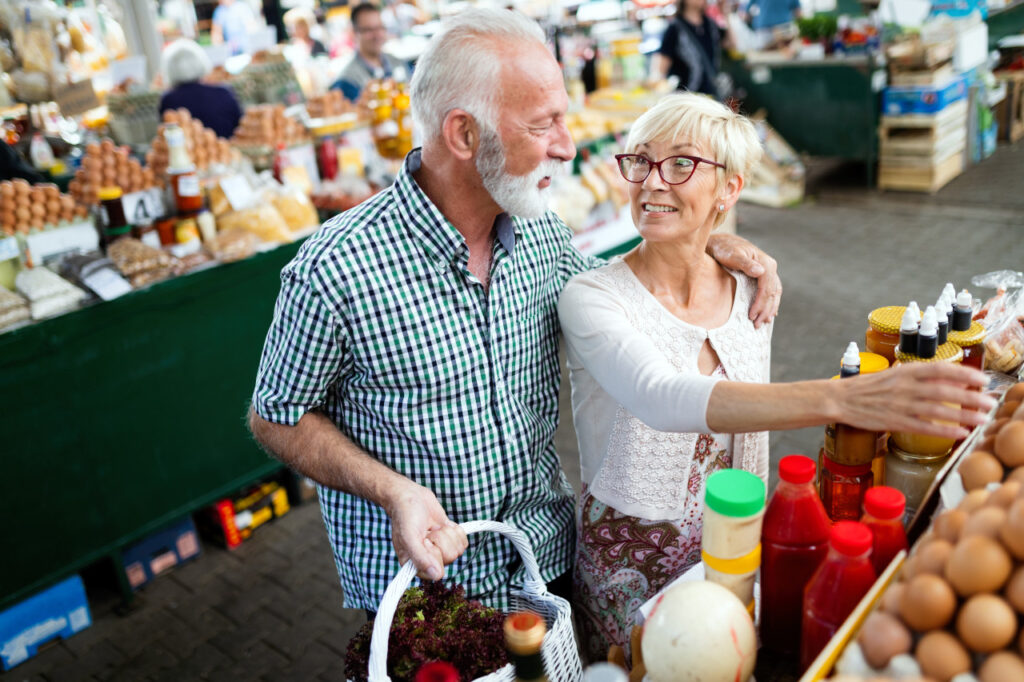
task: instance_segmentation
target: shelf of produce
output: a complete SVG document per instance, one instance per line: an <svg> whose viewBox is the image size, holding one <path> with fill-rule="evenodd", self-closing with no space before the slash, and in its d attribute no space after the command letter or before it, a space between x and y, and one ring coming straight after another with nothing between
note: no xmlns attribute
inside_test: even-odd
<svg viewBox="0 0 1024 682"><path fill-rule="evenodd" d="M723 60L722 69L733 78L736 89L743 92L742 111L751 115L763 109L770 124L796 151L816 156L842 158L865 162L868 186L873 185L878 146L877 130L880 108L880 92L885 84L885 70L868 57L850 57L801 62L793 59Z"/></svg>
<svg viewBox="0 0 1024 682"><path fill-rule="evenodd" d="M261 350L279 288L279 270L298 252L298 242L244 260L169 280L110 301L0 335L0 412L3 416L0 508L6 546L14 558L0 574L0 604L2 608L185 515L281 467L258 448L247 432L245 418Z"/></svg>

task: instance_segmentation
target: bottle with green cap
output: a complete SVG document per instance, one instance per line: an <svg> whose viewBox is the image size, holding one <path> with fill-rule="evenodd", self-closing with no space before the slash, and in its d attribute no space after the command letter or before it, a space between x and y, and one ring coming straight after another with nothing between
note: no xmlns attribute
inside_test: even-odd
<svg viewBox="0 0 1024 682"><path fill-rule="evenodd" d="M734 593L748 609L752 616L754 607L753 590L755 575L760 563L760 550L761 526L765 508L766 490L764 482L754 474L736 469L727 469L712 474L706 481L702 544L702 559L707 580L722 585Z"/></svg>

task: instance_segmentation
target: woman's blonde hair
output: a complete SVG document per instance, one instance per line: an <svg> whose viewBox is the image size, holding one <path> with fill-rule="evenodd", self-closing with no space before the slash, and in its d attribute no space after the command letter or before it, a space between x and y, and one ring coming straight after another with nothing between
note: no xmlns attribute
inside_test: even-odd
<svg viewBox="0 0 1024 682"><path fill-rule="evenodd" d="M625 148L626 153L635 153L640 145L658 142L684 142L696 145L701 151L701 156L725 165L725 169L717 169L716 191L721 189L733 175L745 176L759 160L763 152L761 141L753 124L747 117L734 112L726 106L706 96L686 92L667 95L636 120L630 129ZM716 227L725 218L723 213L716 219Z"/></svg>

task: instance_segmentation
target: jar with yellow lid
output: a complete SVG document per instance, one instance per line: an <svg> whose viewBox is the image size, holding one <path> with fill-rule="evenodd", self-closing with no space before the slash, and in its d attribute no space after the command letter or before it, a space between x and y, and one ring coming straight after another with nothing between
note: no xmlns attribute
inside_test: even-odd
<svg viewBox="0 0 1024 682"><path fill-rule="evenodd" d="M869 325L865 334L865 344L867 351L883 356L890 364L894 362L896 348L899 344L900 336L900 325L906 306L887 306L872 310L868 317Z"/></svg>
<svg viewBox="0 0 1024 682"><path fill-rule="evenodd" d="M904 432L892 432L892 443L901 450L915 455L942 456L948 454L955 443L954 439ZM962 361L963 353L959 346L948 341L937 348L935 356L930 358L925 358L909 353L905 353L897 349L895 366L912 363L943 363L957 364ZM886 482L892 486L891 481Z"/></svg>
<svg viewBox="0 0 1024 682"><path fill-rule="evenodd" d="M948 342L960 347L963 353L962 364L973 367L979 370L984 370L984 363L985 347L983 342L986 330L982 324L973 320L970 326L966 331L949 331L948 336Z"/></svg>

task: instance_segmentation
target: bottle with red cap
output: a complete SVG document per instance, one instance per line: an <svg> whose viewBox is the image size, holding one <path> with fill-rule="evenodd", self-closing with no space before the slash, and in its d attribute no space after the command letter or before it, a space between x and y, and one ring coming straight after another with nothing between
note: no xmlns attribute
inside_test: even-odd
<svg viewBox="0 0 1024 682"><path fill-rule="evenodd" d="M762 528L761 581L761 611L760 630L763 646L793 660L800 649L800 635L804 587L827 554L830 528L829 520L813 483L816 471L814 460L801 455L788 455L779 462L779 482L768 503Z"/></svg>
<svg viewBox="0 0 1024 682"><path fill-rule="evenodd" d="M418 670L414 678L414 682L459 682L459 677L457 669L450 663L443 661L433 661L425 664Z"/></svg>
<svg viewBox="0 0 1024 682"><path fill-rule="evenodd" d="M802 637L800 662L802 670L806 670L827 644L876 580L877 575L871 562L872 536L871 530L863 523L852 521L840 521L835 524L830 534L828 554L807 585L803 602Z"/></svg>
<svg viewBox="0 0 1024 682"><path fill-rule="evenodd" d="M905 508L905 498L902 492L892 487L878 486L867 491L864 501L864 515L861 520L873 533L872 562L876 572L879 576L899 552L908 549L908 542L903 523Z"/></svg>

